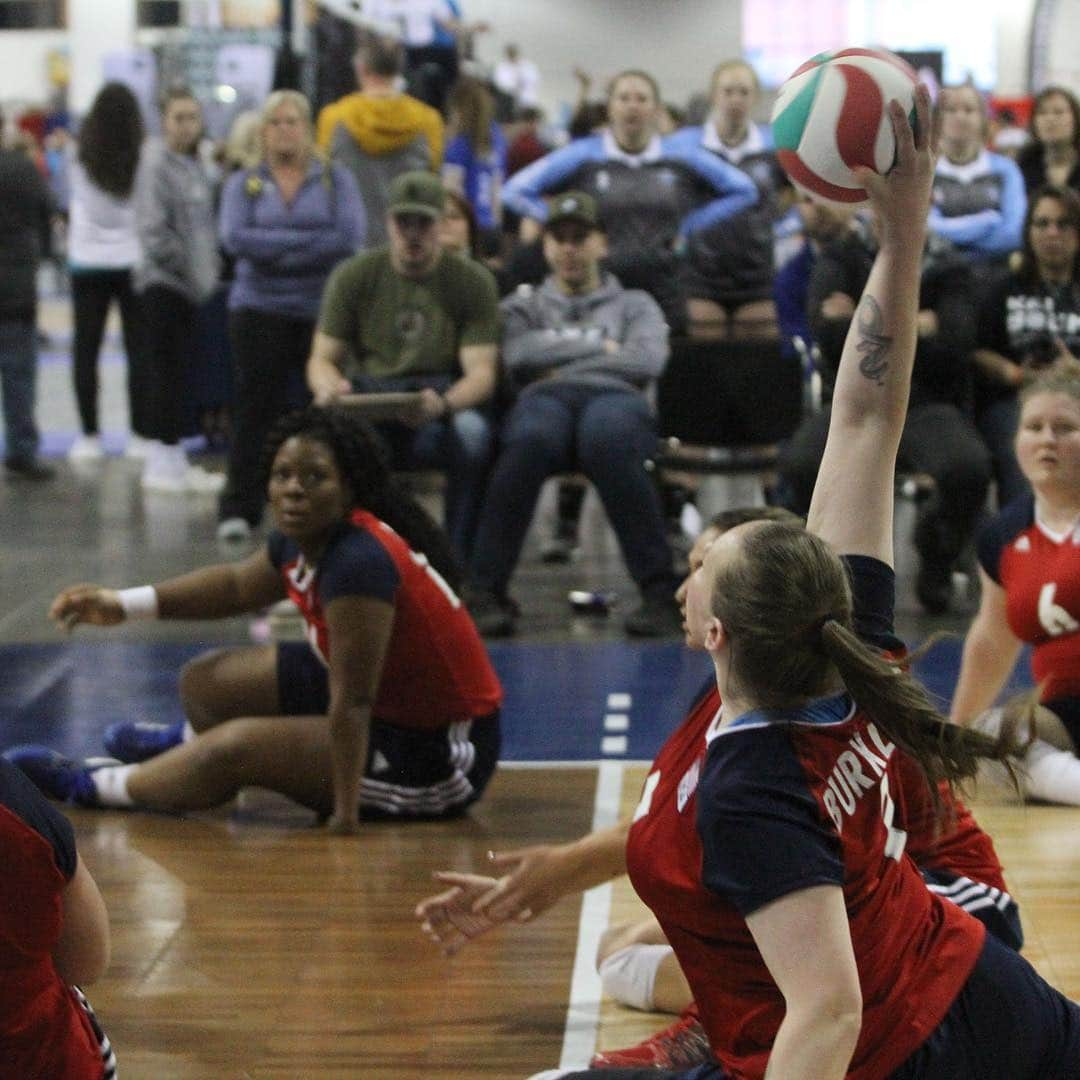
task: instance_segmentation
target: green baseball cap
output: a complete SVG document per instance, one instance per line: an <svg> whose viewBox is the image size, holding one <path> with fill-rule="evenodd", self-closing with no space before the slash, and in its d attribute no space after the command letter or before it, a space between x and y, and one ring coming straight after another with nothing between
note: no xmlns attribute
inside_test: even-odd
<svg viewBox="0 0 1080 1080"><path fill-rule="evenodd" d="M410 171L397 176L392 182L389 189L388 211L392 214L417 214L438 220L443 215L445 203L445 190L439 177L427 171Z"/></svg>
<svg viewBox="0 0 1080 1080"><path fill-rule="evenodd" d="M563 221L573 221L583 224L591 229L598 230L602 228L599 220L596 201L590 194L577 191L569 191L556 196L549 201L549 213L544 227L549 229Z"/></svg>

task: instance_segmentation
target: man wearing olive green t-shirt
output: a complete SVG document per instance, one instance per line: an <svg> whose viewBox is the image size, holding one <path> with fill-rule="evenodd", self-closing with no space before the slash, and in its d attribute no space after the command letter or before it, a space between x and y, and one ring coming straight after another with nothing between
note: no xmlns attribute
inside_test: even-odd
<svg viewBox="0 0 1080 1080"><path fill-rule="evenodd" d="M419 403L398 421L378 425L390 443L397 467L444 468L447 474L446 525L460 559L468 558L492 453L493 435L490 419L480 408L492 398L496 385L499 330L498 294L492 274L478 263L441 250L437 231L444 204L444 190L438 177L424 172L410 172L397 177L390 188L387 222L390 246L363 253L338 264L327 282L307 370L307 383L319 404L351 391L420 391ZM342 373L351 352L357 372L350 381Z"/></svg>

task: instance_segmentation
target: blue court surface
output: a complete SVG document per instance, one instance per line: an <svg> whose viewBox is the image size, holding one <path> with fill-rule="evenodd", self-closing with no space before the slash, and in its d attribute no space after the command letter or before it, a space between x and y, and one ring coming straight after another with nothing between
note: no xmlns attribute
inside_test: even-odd
<svg viewBox="0 0 1080 1080"><path fill-rule="evenodd" d="M588 644L497 644L489 649L505 689L503 758L508 761L650 760L712 673L706 656L689 651L677 642L643 643L612 642ZM0 647L0 748L23 742L42 742L75 757L101 753L100 735L108 724L119 719L170 721L182 717L175 687L180 665L203 650L194 644L96 643L10 645ZM956 679L961 642L948 639L937 644L916 670L933 693L946 704ZM1031 685L1027 657L1022 657L1008 691Z"/></svg>

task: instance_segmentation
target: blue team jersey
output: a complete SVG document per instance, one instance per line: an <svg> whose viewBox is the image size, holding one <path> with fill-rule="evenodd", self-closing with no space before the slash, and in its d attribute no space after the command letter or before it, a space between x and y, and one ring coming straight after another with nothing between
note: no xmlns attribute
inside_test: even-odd
<svg viewBox="0 0 1080 1080"><path fill-rule="evenodd" d="M493 122L491 126L491 149L485 154L479 156L466 136L458 135L447 146L444 156L443 175L449 186L462 193L473 209L479 227L486 230L499 229L502 213L502 189L505 178L507 146L499 125Z"/></svg>
<svg viewBox="0 0 1080 1080"><path fill-rule="evenodd" d="M1021 246L1023 222L1027 207L1023 178L1018 167L1011 159L983 150L973 162L955 166L943 156L938 160L932 191L932 205L929 220L931 230L949 240L969 256L986 258L1006 255Z"/></svg>

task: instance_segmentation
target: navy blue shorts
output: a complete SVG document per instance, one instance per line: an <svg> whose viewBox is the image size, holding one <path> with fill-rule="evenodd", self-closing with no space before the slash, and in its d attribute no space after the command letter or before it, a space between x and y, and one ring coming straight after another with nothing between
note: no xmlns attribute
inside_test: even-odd
<svg viewBox="0 0 1080 1080"><path fill-rule="evenodd" d="M1024 958L988 934L975 968L947 1014L927 1040L889 1080L954 1080L971 1077L980 1080L1080 1080L1080 1008L1045 982Z"/></svg>
<svg viewBox="0 0 1080 1080"><path fill-rule="evenodd" d="M1080 754L1080 699L1074 698L1063 698L1045 702L1045 707L1055 714L1061 721L1072 739L1074 752Z"/></svg>
<svg viewBox="0 0 1080 1080"><path fill-rule="evenodd" d="M501 744L499 711L489 715L451 723L437 730L415 730L373 718L365 774L361 787L360 811L363 817L441 818L460 814L481 795L497 766ZM305 642L296 641L277 644L277 675L282 715L325 715L329 707L328 671Z"/></svg>
<svg viewBox="0 0 1080 1080"><path fill-rule="evenodd" d="M1023 947L1024 939L1018 906L1011 895L998 889L943 869L920 868L920 872L929 890L962 908L985 925L988 931L1004 944L1017 951Z"/></svg>

